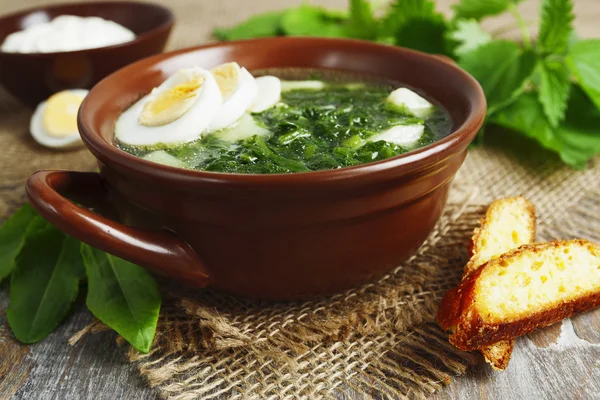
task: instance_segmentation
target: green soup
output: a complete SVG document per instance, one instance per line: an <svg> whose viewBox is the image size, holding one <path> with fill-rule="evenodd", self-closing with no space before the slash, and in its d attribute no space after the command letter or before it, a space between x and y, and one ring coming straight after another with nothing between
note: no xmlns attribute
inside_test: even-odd
<svg viewBox="0 0 600 400"><path fill-rule="evenodd" d="M342 168L390 158L430 144L449 134L452 126L448 113L437 105L425 118L417 118L404 108L395 106L386 99L395 86L384 84L333 82L325 82L322 88L293 88L293 84L283 84L289 89L282 91L280 103L263 112L244 115L235 126L216 132L205 134L200 140L173 146L160 145L149 147L140 147L117 144L121 149L131 154L157 162L190 169L215 172L265 174L302 172ZM394 126L424 125L423 135L413 143L400 145L383 140L376 140L378 135Z"/></svg>

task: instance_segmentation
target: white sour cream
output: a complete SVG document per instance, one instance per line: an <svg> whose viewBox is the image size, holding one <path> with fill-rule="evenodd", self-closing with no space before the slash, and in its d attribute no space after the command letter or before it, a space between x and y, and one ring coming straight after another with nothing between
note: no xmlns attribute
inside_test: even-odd
<svg viewBox="0 0 600 400"><path fill-rule="evenodd" d="M0 48L2 52L21 53L42 53L71 51L102 47L129 42L135 38L135 33L115 22L96 17L84 17L63 15L55 18L51 21L31 26L21 31L15 32L6 37Z"/></svg>

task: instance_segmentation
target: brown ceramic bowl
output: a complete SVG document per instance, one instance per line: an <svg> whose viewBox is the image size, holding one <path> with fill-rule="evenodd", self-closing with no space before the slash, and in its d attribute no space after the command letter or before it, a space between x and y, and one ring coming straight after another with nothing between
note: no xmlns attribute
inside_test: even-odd
<svg viewBox="0 0 600 400"><path fill-rule="evenodd" d="M57 91L72 88L89 88L111 73L137 60L162 52L174 22L173 15L168 9L158 5L133 2L94 2L56 5L29 9L10 15L0 17L0 44L11 33L39 23L48 21L59 15L95 16L114 21L128 28L136 34L136 38L132 41L122 44L78 51L43 53L9 53L0 51L0 83L12 94L26 104L34 106Z"/></svg>
<svg viewBox="0 0 600 400"><path fill-rule="evenodd" d="M292 299L336 292L379 277L415 253L432 230L444 209L451 180L463 162L469 145L484 120L486 105L482 89L474 79L455 65L438 57L401 48L354 40L305 38L272 38L209 45L156 56L133 64L108 77L93 88L80 109L79 125L83 140L99 162L100 174L60 171L42 171L33 175L26 186L29 199L38 212L61 229L89 244L189 285L212 287L238 295L272 299ZM434 144L391 159L342 169L292 174L256 175L214 173L180 169L152 163L125 153L113 146L113 127L120 113L136 100L177 70L195 64L207 68L234 60L251 70L287 67L334 69L368 74L405 83L422 91L447 108L454 121L452 134ZM127 225L105 218L78 206L63 196L86 195L99 198L106 191Z"/></svg>

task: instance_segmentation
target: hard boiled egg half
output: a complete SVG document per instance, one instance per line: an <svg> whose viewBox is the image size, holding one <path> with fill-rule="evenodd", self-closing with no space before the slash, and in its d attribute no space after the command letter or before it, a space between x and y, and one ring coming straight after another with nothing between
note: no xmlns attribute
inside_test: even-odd
<svg viewBox="0 0 600 400"><path fill-rule="evenodd" d="M221 91L214 76L208 71L199 67L193 67L180 70L165 81L148 95L133 105L120 116L115 126L115 134L118 140L125 144L141 146L148 145L182 143L198 139L207 128L220 108L222 103Z"/></svg>
<svg viewBox="0 0 600 400"><path fill-rule="evenodd" d="M44 146L52 148L71 148L82 144L81 138L78 131L77 124L77 114L80 106L89 91L82 89L74 89L59 92L53 95L45 101L39 104L33 114L30 123L30 132L36 142Z"/></svg>

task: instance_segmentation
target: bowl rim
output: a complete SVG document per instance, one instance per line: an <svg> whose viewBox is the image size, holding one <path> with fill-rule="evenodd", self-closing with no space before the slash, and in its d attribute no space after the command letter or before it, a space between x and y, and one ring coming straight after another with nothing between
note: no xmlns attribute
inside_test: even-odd
<svg viewBox="0 0 600 400"><path fill-rule="evenodd" d="M168 8L158 3L147 2L143 1L91 1L88 2L59 3L48 5L35 6L20 10L4 15L0 15L0 24L7 19L18 18L22 18L28 15L39 11L54 10L67 7L80 6L96 6L100 7L107 6L144 6L165 12L167 19L161 23L135 36L133 40L113 45L76 50L51 52L29 52L25 53L0 51L0 56L19 57L50 57L64 55L74 55L88 53L100 52L127 47L141 42L161 32L172 28L174 24L175 20L173 12ZM20 31L14 31L10 33L19 32Z"/></svg>
<svg viewBox="0 0 600 400"><path fill-rule="evenodd" d="M444 56L434 55L398 46L389 46L377 43L353 39L304 37L273 37L212 43L181 49L152 56L131 64L109 75L92 88L82 104L78 113L78 127L83 141L94 156L104 164L120 167L139 176L150 176L156 178L189 183L211 182L243 184L263 184L270 185L281 184L324 183L354 179L358 176L368 176L400 167L404 167L401 174L395 176L403 175L441 162L462 147L466 148L482 126L486 115L486 100L483 90L477 80L453 62L448 61ZM474 90L475 96L470 97L470 110L461 125L452 130L449 135L431 144L394 157L358 165L334 169L289 173L260 174L225 173L178 168L156 163L131 155L105 140L100 133L94 129L88 105L106 82L139 68L148 69L167 59L184 54L217 47L258 44L265 42L305 41L307 45L316 40L324 44L346 44L370 47L376 52L385 49L427 59L432 62L444 64L444 68L449 68L462 77L467 85Z"/></svg>

